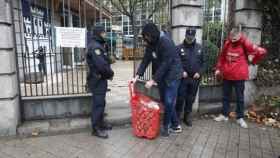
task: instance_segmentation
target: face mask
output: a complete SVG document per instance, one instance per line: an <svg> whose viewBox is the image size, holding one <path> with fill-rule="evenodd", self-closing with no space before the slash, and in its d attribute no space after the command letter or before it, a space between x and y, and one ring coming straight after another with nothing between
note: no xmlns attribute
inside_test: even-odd
<svg viewBox="0 0 280 158"><path fill-rule="evenodd" d="M187 42L185 43L192 44L194 42L195 38L194 36L186 36L185 41Z"/></svg>
<svg viewBox="0 0 280 158"><path fill-rule="evenodd" d="M232 33L230 36L232 44L233 43L237 42L240 38L241 37L240 33L233 35Z"/></svg>

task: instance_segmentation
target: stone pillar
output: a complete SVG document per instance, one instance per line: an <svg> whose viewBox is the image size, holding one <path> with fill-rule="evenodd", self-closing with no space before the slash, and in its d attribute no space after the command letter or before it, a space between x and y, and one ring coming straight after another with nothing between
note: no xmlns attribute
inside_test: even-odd
<svg viewBox="0 0 280 158"><path fill-rule="evenodd" d="M261 35L262 17L262 13L260 9L259 9L255 0L236 0L235 14L235 18L234 21L235 25L242 24L243 31L252 42L257 45L260 45L261 41ZM250 78L245 84L245 104L247 105L253 102L255 99L257 88L253 81L256 77L257 71L257 66L250 66L249 69L250 74Z"/></svg>
<svg viewBox="0 0 280 158"><path fill-rule="evenodd" d="M1 33L0 40L0 64L1 62L0 71L0 136L16 135L17 126L19 122L19 107L18 86L18 80L16 70L16 54L14 46L15 46L14 42L14 38L12 20L12 15L10 1L12 0L0 0L0 35Z"/></svg>
<svg viewBox="0 0 280 158"><path fill-rule="evenodd" d="M198 28L197 29L196 38L198 43L202 43L202 35L203 15L203 0L172 0L172 9L171 13L172 23L172 37L175 43L178 44L182 42L184 40L186 27L190 27L189 26Z"/></svg>
<svg viewBox="0 0 280 158"><path fill-rule="evenodd" d="M196 39L198 43L202 43L202 35L203 15L203 0L171 0L171 9L172 29L172 37L175 43L177 44L182 43L185 37L185 33L186 27L190 27L189 26L197 28ZM193 106L193 111L197 113L198 107L198 97L196 97L196 100Z"/></svg>

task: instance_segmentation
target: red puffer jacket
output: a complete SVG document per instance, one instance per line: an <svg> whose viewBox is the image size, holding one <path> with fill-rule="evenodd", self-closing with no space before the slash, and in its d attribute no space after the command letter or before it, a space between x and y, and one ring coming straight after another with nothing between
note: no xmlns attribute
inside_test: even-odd
<svg viewBox="0 0 280 158"><path fill-rule="evenodd" d="M221 72L223 79L230 80L248 80L249 76L248 63L248 55L253 55L252 63L255 64L261 60L265 56L267 52L265 49L253 44L243 35L241 35L241 37L237 42L231 43L231 39L227 39L221 52L219 56L218 61L216 66L216 70L218 70Z"/></svg>

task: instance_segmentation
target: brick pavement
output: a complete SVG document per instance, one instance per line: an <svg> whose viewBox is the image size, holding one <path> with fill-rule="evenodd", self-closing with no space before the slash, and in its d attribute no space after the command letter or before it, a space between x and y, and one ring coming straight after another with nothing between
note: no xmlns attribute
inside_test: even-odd
<svg viewBox="0 0 280 158"><path fill-rule="evenodd" d="M241 129L235 122L225 123L218 123L211 120L200 119L194 121L194 126L190 128L184 126L184 132L178 135L173 134L168 138L159 137L154 140L145 140L134 137L131 133L131 128L121 128L115 129L110 132L110 139L106 140L99 139L95 137L91 137L88 132L83 132L71 134L29 138L5 139L0 139L0 158L277 158L280 154L280 130L267 127L263 127L252 123L249 124L250 129Z"/></svg>

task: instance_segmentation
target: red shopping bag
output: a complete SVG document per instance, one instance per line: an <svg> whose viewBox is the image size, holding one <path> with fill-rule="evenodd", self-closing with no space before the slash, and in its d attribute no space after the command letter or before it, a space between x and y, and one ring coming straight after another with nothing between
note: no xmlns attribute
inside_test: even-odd
<svg viewBox="0 0 280 158"><path fill-rule="evenodd" d="M160 103L153 100L149 97L142 94L136 91L133 83L129 83L130 101L131 110L132 114L131 120L132 122L133 134L138 137L148 138L149 139L153 139L157 137L159 133L160 129Z"/></svg>

